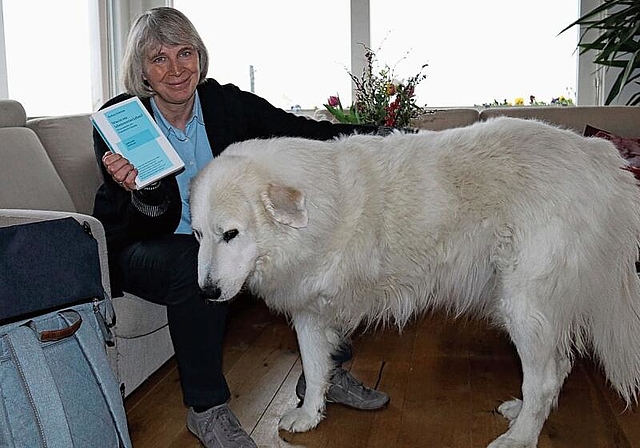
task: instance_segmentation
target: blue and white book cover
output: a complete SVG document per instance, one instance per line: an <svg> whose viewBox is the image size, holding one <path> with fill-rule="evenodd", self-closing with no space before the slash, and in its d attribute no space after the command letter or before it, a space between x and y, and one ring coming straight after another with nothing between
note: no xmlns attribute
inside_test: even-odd
<svg viewBox="0 0 640 448"><path fill-rule="evenodd" d="M184 163L137 96L129 99L99 111L91 115L92 122L112 151L120 154L127 159L138 171L136 182L137 187L141 188L183 168Z"/></svg>

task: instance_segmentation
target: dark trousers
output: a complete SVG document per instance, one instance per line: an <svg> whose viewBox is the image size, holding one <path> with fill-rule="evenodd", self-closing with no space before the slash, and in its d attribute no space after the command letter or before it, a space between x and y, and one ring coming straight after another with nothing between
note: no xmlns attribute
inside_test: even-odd
<svg viewBox="0 0 640 448"><path fill-rule="evenodd" d="M152 240L134 243L119 254L118 261L123 281L123 289L142 298L159 304L166 305L169 328L175 351L184 401L188 407L209 407L224 403L229 399L230 393L225 379L222 373L222 350L229 304L207 302L197 285L197 261L198 243L192 235L175 234Z"/></svg>

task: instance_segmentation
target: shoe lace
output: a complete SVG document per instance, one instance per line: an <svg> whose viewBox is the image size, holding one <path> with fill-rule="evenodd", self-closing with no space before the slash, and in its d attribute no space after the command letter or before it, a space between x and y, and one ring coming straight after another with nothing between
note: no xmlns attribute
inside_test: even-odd
<svg viewBox="0 0 640 448"><path fill-rule="evenodd" d="M347 371L341 368L339 368L334 372L333 381L331 381L335 384L339 384L341 388L345 390L356 389L363 391L367 390L363 383L352 375Z"/></svg>
<svg viewBox="0 0 640 448"><path fill-rule="evenodd" d="M226 438L229 440L237 440L245 437L245 433L244 431L235 418L233 418L228 409L224 408L213 414L209 427L215 420L218 424L218 427Z"/></svg>

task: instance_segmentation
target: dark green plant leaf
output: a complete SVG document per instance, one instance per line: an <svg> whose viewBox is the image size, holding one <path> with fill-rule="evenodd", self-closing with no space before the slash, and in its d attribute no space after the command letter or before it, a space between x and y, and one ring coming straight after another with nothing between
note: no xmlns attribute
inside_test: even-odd
<svg viewBox="0 0 640 448"><path fill-rule="evenodd" d="M627 104L633 106L635 106L640 105L640 91L632 95L630 99ZM638 84L640 87L640 83L635 83Z"/></svg>
<svg viewBox="0 0 640 448"><path fill-rule="evenodd" d="M575 26L583 26L577 47L578 47L580 56L590 51L595 52L594 63L604 66L607 70L611 67L621 69L605 100L605 104L609 104L617 98L626 86L638 77L637 72L640 68L640 0L606 0L603 4L586 13L562 30L560 34ZM638 92L631 97L627 104L637 105L640 100ZM587 35L591 31L598 32L597 36L587 42Z"/></svg>

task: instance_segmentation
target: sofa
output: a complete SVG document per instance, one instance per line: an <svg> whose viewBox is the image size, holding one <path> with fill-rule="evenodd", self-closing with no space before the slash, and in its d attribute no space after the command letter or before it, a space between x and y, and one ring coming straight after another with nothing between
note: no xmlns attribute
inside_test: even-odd
<svg viewBox="0 0 640 448"><path fill-rule="evenodd" d="M9 225L64 216L72 216L80 221L96 221L100 232L93 232L102 251L103 281L106 293L110 294L108 266L106 258L106 246L103 227L91 215L95 193L102 180L94 155L92 139L92 126L88 114L27 119L25 111L20 103L10 100L0 100L0 203L0 226ZM117 321L114 328L115 346L108 349L109 359L119 381L123 396L127 396L174 354L168 329L165 307L141 299L126 292L123 296L112 298Z"/></svg>
<svg viewBox="0 0 640 448"><path fill-rule="evenodd" d="M0 226L70 215L79 220L95 220L90 216L95 193L102 180L93 152L92 129L88 114L52 117L28 118L21 103L11 100L0 100ZM173 355L173 351L167 325L165 308L130 294L113 298L116 317L114 331L116 338L115 346L109 350L110 360L120 382L124 397L128 395ZM589 125L626 138L640 137L640 107L609 106L543 107L524 106L509 108L500 107L478 110L473 108L439 109L427 112L413 122L413 127L435 131L464 126L499 115L540 119L582 132ZM103 257L105 290L109 293L104 232L98 232Z"/></svg>

